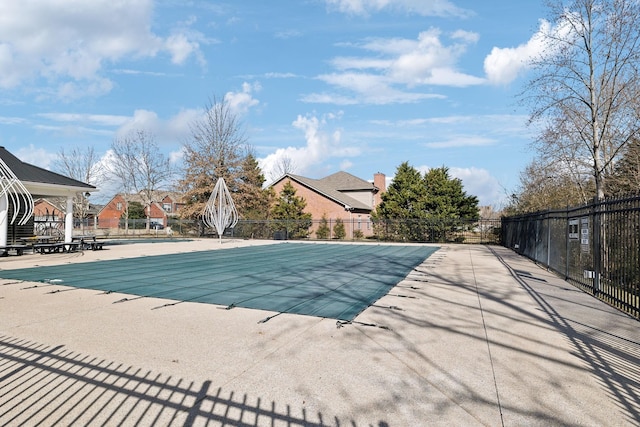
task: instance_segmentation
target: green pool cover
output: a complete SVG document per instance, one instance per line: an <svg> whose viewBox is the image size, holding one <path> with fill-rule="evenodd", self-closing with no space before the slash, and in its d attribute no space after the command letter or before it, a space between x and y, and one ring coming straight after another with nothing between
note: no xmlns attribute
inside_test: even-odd
<svg viewBox="0 0 640 427"><path fill-rule="evenodd" d="M55 283L74 287L173 300L215 304L231 307L241 307L285 313L291 313L343 320L353 320L357 315L384 295L413 269L436 251L438 247L363 244L355 245L285 243L279 244L91 262L0 271L0 278L37 282Z"/></svg>

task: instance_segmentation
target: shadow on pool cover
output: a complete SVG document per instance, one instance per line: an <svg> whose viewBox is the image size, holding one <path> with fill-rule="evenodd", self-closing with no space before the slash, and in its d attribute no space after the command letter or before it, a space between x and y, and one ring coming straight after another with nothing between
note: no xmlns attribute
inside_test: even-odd
<svg viewBox="0 0 640 427"><path fill-rule="evenodd" d="M371 244L354 245L285 243L279 244L101 261L1 271L0 277L35 282L53 283L80 288L122 293L143 297L153 297L171 300L168 304L179 302L196 302L264 310L282 313L291 313L349 321L380 298L439 248L430 246L375 245Z"/></svg>

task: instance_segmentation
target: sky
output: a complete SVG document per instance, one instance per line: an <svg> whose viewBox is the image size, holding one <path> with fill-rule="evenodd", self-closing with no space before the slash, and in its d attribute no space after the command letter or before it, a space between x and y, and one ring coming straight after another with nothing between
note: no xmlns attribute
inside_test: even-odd
<svg viewBox="0 0 640 427"><path fill-rule="evenodd" d="M540 51L537 35L545 25L543 1L482 0L228 0L23 0L0 2L0 144L24 161L50 170L61 150L91 146L106 159L113 140L141 129L153 135L160 151L180 167L183 143L189 139L190 127L213 98L225 99L242 122L248 140L268 181L276 178L276 166L287 158L297 174L317 179L342 170L369 181L377 171L391 179L403 161L425 173L429 168L448 167L451 176L462 180L466 193L477 196L481 206L503 207L507 195L517 189L521 173L534 155L530 146L536 135L527 125L528 111L518 99L530 75L527 62ZM103 181L96 196L108 199L114 194Z"/></svg>

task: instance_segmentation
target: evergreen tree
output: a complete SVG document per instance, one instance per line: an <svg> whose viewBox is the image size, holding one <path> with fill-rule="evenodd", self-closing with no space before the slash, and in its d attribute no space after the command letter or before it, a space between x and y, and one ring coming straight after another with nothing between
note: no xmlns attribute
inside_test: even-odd
<svg viewBox="0 0 640 427"><path fill-rule="evenodd" d="M300 238L307 237L309 233L309 229L312 223L312 214L303 212L306 205L304 198L296 196L296 190L289 181L283 187L271 211L271 215L272 219L277 221L274 225L274 231L285 231L287 238Z"/></svg>
<svg viewBox="0 0 640 427"><path fill-rule="evenodd" d="M404 162L398 167L393 180L386 192L382 194L382 203L376 208L376 216L380 218L391 219L418 219L425 216L421 205L424 201L425 190L420 172L408 164L408 162Z"/></svg>
<svg viewBox="0 0 640 427"><path fill-rule="evenodd" d="M477 219L479 214L477 197L467 195L463 189L462 180L450 177L448 167L443 167L431 169L424 175L424 183L426 190L426 200L425 207L428 217L432 218L447 219Z"/></svg>
<svg viewBox="0 0 640 427"><path fill-rule="evenodd" d="M250 152L241 162L239 177L235 187L232 192L232 197L241 219L246 220L239 223L236 227L235 235L247 238L253 238L256 236L265 236L269 234L268 225L263 221L269 218L270 207L275 197L272 188L264 189L263 186L265 179L263 174L254 155Z"/></svg>
<svg viewBox="0 0 640 427"><path fill-rule="evenodd" d="M242 219L255 220L261 220L268 219L270 206L273 193L271 190L263 189L265 179L256 159L253 154L249 154L241 161L240 174L236 187L232 193L232 197L239 214Z"/></svg>
<svg viewBox="0 0 640 427"><path fill-rule="evenodd" d="M386 192L382 194L382 201L372 216L377 232L381 237L393 240L412 240L417 241L424 240L424 231L420 227L426 217L426 212L424 208L425 196L425 187L420 172L411 166L405 161L397 169L393 180Z"/></svg>
<svg viewBox="0 0 640 427"><path fill-rule="evenodd" d="M395 176L387 192L382 195L382 201L373 215L376 226L376 230L383 238L402 239L415 241L436 240L443 240L447 238L447 233L456 229L466 221L476 219L479 215L477 197L468 195L464 192L461 180L450 178L448 168L444 167L432 169L421 177L420 172L404 161L398 168Z"/></svg>
<svg viewBox="0 0 640 427"><path fill-rule="evenodd" d="M129 202L129 211L128 218L131 219L141 219L145 218L145 209L142 203L136 201L133 201ZM121 217L121 218L125 219L125 214L123 213Z"/></svg>
<svg viewBox="0 0 640 427"><path fill-rule="evenodd" d="M320 223L317 230L316 231L316 238L321 239L325 240L329 238L330 231L326 214L323 214Z"/></svg>
<svg viewBox="0 0 640 427"><path fill-rule="evenodd" d="M333 228L333 233L335 238L341 240L345 238L346 236L346 232L344 223L342 219L338 218Z"/></svg>
<svg viewBox="0 0 640 427"><path fill-rule="evenodd" d="M447 233L455 230L468 224L469 220L474 220L478 218L479 214L477 197L468 195L464 192L461 180L456 178L450 178L448 168L442 167L429 170L424 177L424 183L426 190L426 200L425 207L430 224L428 235L430 241L447 241Z"/></svg>

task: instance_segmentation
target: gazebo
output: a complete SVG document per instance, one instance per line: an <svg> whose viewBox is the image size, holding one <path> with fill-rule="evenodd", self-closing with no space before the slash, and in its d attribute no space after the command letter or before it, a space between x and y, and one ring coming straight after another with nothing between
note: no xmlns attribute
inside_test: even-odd
<svg viewBox="0 0 640 427"><path fill-rule="evenodd" d="M98 191L95 186L73 179L21 161L3 147L0 147L0 246L6 246L8 242L15 244L17 238L32 236L34 233L33 200L42 197L59 197L66 198L64 237L64 242L71 242L73 230L73 199L76 194L92 193Z"/></svg>

